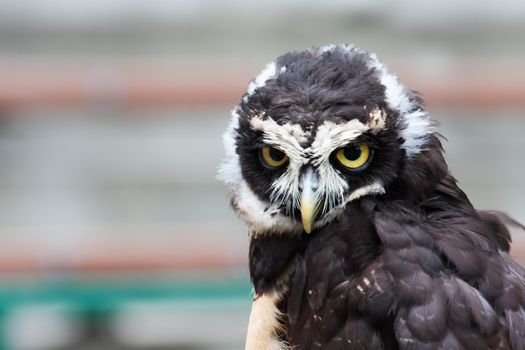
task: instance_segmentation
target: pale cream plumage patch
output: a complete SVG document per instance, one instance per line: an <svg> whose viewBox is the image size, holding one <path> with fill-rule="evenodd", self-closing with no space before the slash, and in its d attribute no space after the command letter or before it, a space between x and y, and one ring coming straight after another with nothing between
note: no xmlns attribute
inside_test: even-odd
<svg viewBox="0 0 525 350"><path fill-rule="evenodd" d="M291 350L291 347L285 342L279 339L278 333L284 331L282 321L283 315L278 308L278 304L287 292L288 288L289 279L297 263L297 256L288 265L280 275L275 282L274 289L270 292L255 296L250 315L246 341L245 350Z"/></svg>
<svg viewBox="0 0 525 350"><path fill-rule="evenodd" d="M289 348L285 343L278 339L278 333L282 326L280 320L282 315L277 306L278 301L279 303L281 296L276 291L257 296L253 302L249 320L245 350L284 350Z"/></svg>

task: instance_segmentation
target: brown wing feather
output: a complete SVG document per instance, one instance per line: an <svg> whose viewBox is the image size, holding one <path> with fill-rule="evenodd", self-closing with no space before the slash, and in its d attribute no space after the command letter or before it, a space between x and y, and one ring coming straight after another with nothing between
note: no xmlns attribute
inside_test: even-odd
<svg viewBox="0 0 525 350"><path fill-rule="evenodd" d="M302 349L350 349L354 348L381 349L525 349L525 285L523 269L511 259L497 239L488 239L497 225L479 217L477 213L454 212L427 214L422 211L416 211L403 201L363 206L351 204L342 218L331 223L313 236L292 278L288 306L290 343ZM379 248L371 249L374 244Z"/></svg>

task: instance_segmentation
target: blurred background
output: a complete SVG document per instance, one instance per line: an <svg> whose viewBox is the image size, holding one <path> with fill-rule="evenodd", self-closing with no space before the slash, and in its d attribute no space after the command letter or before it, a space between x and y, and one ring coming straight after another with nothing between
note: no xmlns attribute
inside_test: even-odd
<svg viewBox="0 0 525 350"><path fill-rule="evenodd" d="M482 2L472 0L429 2L413 0L302 1L181 0L177 1L99 0L0 0L0 350L61 349L241 349L251 301L247 267L247 231L229 209L226 188L214 178L222 153L221 135L229 119L229 112L244 92L249 80L279 54L315 45L350 42L378 54L406 85L422 92L432 116L441 123L449 166L476 206L503 210L525 223L525 1ZM513 254L525 262L525 239L515 231Z"/></svg>

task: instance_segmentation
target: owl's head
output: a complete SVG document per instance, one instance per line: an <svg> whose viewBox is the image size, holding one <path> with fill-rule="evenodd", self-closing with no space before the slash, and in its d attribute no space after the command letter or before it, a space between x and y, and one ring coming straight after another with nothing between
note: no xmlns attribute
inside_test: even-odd
<svg viewBox="0 0 525 350"><path fill-rule="evenodd" d="M250 84L239 105L233 109L231 122L224 136L226 158L219 171L219 177L230 186L233 209L249 224L251 233L256 235L309 233L337 217L348 203L365 197L386 195L403 172L407 175L407 165L429 147L434 136L434 124L422 107L422 103L415 93L401 85L376 56L349 45L337 45L287 53L269 64Z"/></svg>

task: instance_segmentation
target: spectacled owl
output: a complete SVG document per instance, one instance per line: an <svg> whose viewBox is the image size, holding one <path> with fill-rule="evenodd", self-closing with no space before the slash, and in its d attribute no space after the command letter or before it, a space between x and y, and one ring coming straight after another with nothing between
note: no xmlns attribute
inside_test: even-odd
<svg viewBox="0 0 525 350"><path fill-rule="evenodd" d="M413 91L403 86L376 56L349 45L333 45L284 54L268 65L248 86L247 91L232 112L232 120L224 136L226 156L218 175L230 188L232 207L249 228L249 268L255 294L247 332L246 349L525 349L525 270L508 256L510 237L506 224L512 220L501 213L476 210L448 170L436 125L425 110L422 99Z"/></svg>

